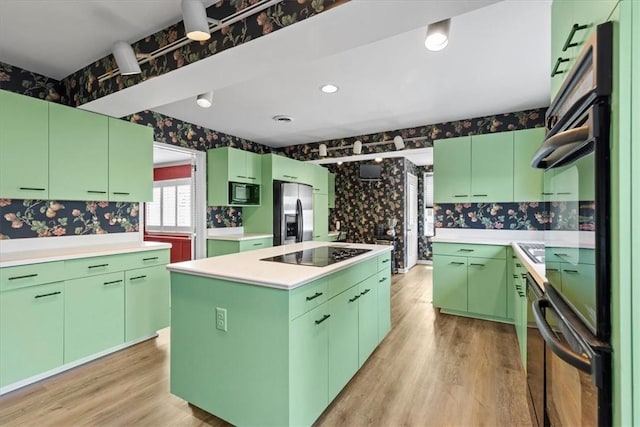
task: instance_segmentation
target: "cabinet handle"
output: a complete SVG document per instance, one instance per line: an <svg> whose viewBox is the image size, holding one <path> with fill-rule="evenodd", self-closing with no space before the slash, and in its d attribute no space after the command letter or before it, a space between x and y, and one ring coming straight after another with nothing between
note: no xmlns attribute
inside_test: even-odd
<svg viewBox="0 0 640 427"><path fill-rule="evenodd" d="M569 273L575 274L580 273L576 270L564 270L564 272Z"/></svg>
<svg viewBox="0 0 640 427"><path fill-rule="evenodd" d="M131 281L136 280L143 279L147 277L146 275L140 275L142 276L137 276L130 278Z"/></svg>
<svg viewBox="0 0 640 427"><path fill-rule="evenodd" d="M553 195L556 193L550 192L543 192L540 194L545 195Z"/></svg>
<svg viewBox="0 0 640 427"><path fill-rule="evenodd" d="M99 191L91 190L87 190L87 193L94 194L107 194L107 192L105 191Z"/></svg>
<svg viewBox="0 0 640 427"><path fill-rule="evenodd" d="M391 260L387 258L388 259L385 259L381 262L386 263L390 261Z"/></svg>
<svg viewBox="0 0 640 427"><path fill-rule="evenodd" d="M317 292L312 296L308 296L306 297L306 301L310 301L324 294L321 292Z"/></svg>
<svg viewBox="0 0 640 427"><path fill-rule="evenodd" d="M488 195L486 194L473 194L473 197L488 197Z"/></svg>
<svg viewBox="0 0 640 427"><path fill-rule="evenodd" d="M249 179L255 180L258 178L254 177L246 177Z"/></svg>
<svg viewBox="0 0 640 427"><path fill-rule="evenodd" d="M118 195L130 195L130 193L128 192L115 192L114 190L113 194Z"/></svg>
<svg viewBox="0 0 640 427"><path fill-rule="evenodd" d="M144 258L142 259L143 263L145 261L157 260L160 258L157 256L153 257Z"/></svg>
<svg viewBox="0 0 640 427"><path fill-rule="evenodd" d="M253 246L262 246L262 243L254 243ZM317 235L316 237L318 237Z"/></svg>
<svg viewBox="0 0 640 427"><path fill-rule="evenodd" d="M354 297L349 299L348 302L350 303L355 301L360 298L361 295L360 294L355 296Z"/></svg>
<svg viewBox="0 0 640 427"><path fill-rule="evenodd" d="M90 266L88 266L88 269L99 268L106 267L110 264L106 263L108 264L102 264Z"/></svg>
<svg viewBox="0 0 640 427"><path fill-rule="evenodd" d="M458 252L474 252L474 250L472 249L459 249Z"/></svg>
<svg viewBox="0 0 640 427"><path fill-rule="evenodd" d="M574 36L577 31L580 31L585 29L588 28L588 25L584 25L574 24L568 36L562 49L564 53L568 48L578 46L578 43L576 43L572 42Z"/></svg>
<svg viewBox="0 0 640 427"><path fill-rule="evenodd" d="M448 264L459 265L463 265L466 263L462 262L451 262Z"/></svg>
<svg viewBox="0 0 640 427"><path fill-rule="evenodd" d="M369 293L371 289L365 289L364 291L359 294L362 296L368 293L368 291Z"/></svg>
<svg viewBox="0 0 640 427"><path fill-rule="evenodd" d="M380 283L381 283L387 280L387 277L384 277L380 279L379 282Z"/></svg>
<svg viewBox="0 0 640 427"><path fill-rule="evenodd" d="M574 193L570 192L559 192L556 194L561 195L571 195Z"/></svg>
<svg viewBox="0 0 640 427"><path fill-rule="evenodd" d="M44 294L34 296L35 299L47 297L61 294L61 291L56 291L58 292L55 292Z"/></svg>
<svg viewBox="0 0 640 427"><path fill-rule="evenodd" d="M459 198L462 197L468 197L468 195L466 194L462 195L454 195L453 197Z"/></svg>
<svg viewBox="0 0 640 427"><path fill-rule="evenodd" d="M525 297L525 294L521 292L518 292L519 296L521 297Z"/></svg>
<svg viewBox="0 0 640 427"><path fill-rule="evenodd" d="M559 71L558 70L558 69L562 63L569 62L569 60L568 58L564 58L558 57L560 58L557 58L556 62L551 74L551 77L554 77L556 75L565 73L565 70Z"/></svg>
<svg viewBox="0 0 640 427"><path fill-rule="evenodd" d="M474 263L470 263L469 266L473 266L484 267L486 266L484 264Z"/></svg>
<svg viewBox="0 0 640 427"><path fill-rule="evenodd" d="M518 279L518 275L517 274L513 274L513 278Z"/></svg>
<svg viewBox="0 0 640 427"><path fill-rule="evenodd" d="M561 257L566 257L569 255L565 253L554 253L553 255Z"/></svg>
<svg viewBox="0 0 640 427"><path fill-rule="evenodd" d="M47 189L43 188L27 187L19 187L20 190L38 191L44 191Z"/></svg>
<svg viewBox="0 0 640 427"><path fill-rule="evenodd" d="M316 320L315 323L317 325L318 325L322 323L326 320L331 317L329 314L325 314L320 320Z"/></svg>
<svg viewBox="0 0 640 427"><path fill-rule="evenodd" d="M556 272L560 270L553 268L548 268L545 270L550 271L554 271Z"/></svg>
<svg viewBox="0 0 640 427"><path fill-rule="evenodd" d="M527 278L527 274L525 273L521 273L521 277L526 280Z"/></svg>
<svg viewBox="0 0 640 427"><path fill-rule="evenodd" d="M116 280L112 281L104 282L103 285L109 285L116 284L124 281L121 278L120 280Z"/></svg>
<svg viewBox="0 0 640 427"><path fill-rule="evenodd" d="M36 273L32 274L20 276L9 277L8 280L14 280L30 278L38 276L38 275L39 274Z"/></svg>

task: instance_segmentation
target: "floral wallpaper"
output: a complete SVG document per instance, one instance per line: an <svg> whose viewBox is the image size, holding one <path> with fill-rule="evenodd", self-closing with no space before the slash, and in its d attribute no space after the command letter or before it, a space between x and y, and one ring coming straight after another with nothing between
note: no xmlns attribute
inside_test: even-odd
<svg viewBox="0 0 640 427"><path fill-rule="evenodd" d="M63 104L67 103L64 87L60 81L8 64L4 63L0 61L0 88L8 91L49 101Z"/></svg>
<svg viewBox="0 0 640 427"><path fill-rule="evenodd" d="M206 220L207 224L207 228L241 227L243 226L242 215L242 207L208 207Z"/></svg>
<svg viewBox="0 0 640 427"><path fill-rule="evenodd" d="M530 110L462 120L389 131L334 140L320 141L316 143L304 144L281 148L277 151L289 157L301 160L313 160L318 159L318 144L323 143L330 147L348 147L360 139L363 143L389 140L389 145L363 146L361 153L365 154L395 150L392 140L397 134L406 139L418 137L426 137L426 139L415 141L405 141L406 149L412 149L432 147L434 140L461 136L517 130L544 126L544 119L546 108L539 108ZM328 151L332 157L342 157L352 155L350 147L343 150Z"/></svg>
<svg viewBox="0 0 640 427"><path fill-rule="evenodd" d="M436 217L436 228L462 228L508 230L544 230L549 221L550 216L547 204L543 202L499 203L450 203L436 204L434 208Z"/></svg>
<svg viewBox="0 0 640 427"><path fill-rule="evenodd" d="M578 229L582 231L595 231L595 201L572 201L570 202L552 202L548 203L549 207L549 222L548 229L555 230L574 230Z"/></svg>
<svg viewBox="0 0 640 427"><path fill-rule="evenodd" d="M67 77L63 81L71 105L77 106L137 84L150 78L156 77L250 41L306 19L345 2L349 0L288 0L276 4L262 11L212 33L209 40L202 42L192 42L141 65L142 74L130 76L118 76L98 82L99 77L117 68L113 55L106 56ZM167 46L184 37L184 26L182 21L131 44L136 53L149 54ZM219 0L206 9L208 17L222 19L255 4L257 0Z"/></svg>
<svg viewBox="0 0 640 427"><path fill-rule="evenodd" d="M32 200L0 199L0 240L64 236L134 232L139 231L139 203L133 203L88 201L90 202Z"/></svg>

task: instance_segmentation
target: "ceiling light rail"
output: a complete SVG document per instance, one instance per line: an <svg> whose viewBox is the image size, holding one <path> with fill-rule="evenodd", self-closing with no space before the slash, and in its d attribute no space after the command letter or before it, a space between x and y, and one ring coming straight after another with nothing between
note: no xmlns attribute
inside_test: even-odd
<svg viewBox="0 0 640 427"><path fill-rule="evenodd" d="M212 33L226 26L228 26L279 3L285 0L259 0L259 1L240 11L234 13L220 20L207 17L210 32ZM181 47L182 47L194 41L185 36L154 51L147 54L136 54L136 58L140 59L137 64L142 65L151 61L156 58L172 52ZM116 68L105 73L98 77L98 82L102 82L110 79L118 75L122 74L120 68Z"/></svg>
<svg viewBox="0 0 640 427"><path fill-rule="evenodd" d="M398 135L392 139L373 142L362 143L362 142L358 140L353 143L355 144L346 145L342 146L326 147L326 144L319 144L325 146L317 149L312 149L311 152L319 152L321 156L326 156L329 151L338 151L352 149L356 146L356 150L353 150L355 154L360 154L360 153L364 147L370 147L383 145L394 144L394 145L398 151L405 147L405 143L426 140L430 140L431 138L426 136L406 138L403 138Z"/></svg>

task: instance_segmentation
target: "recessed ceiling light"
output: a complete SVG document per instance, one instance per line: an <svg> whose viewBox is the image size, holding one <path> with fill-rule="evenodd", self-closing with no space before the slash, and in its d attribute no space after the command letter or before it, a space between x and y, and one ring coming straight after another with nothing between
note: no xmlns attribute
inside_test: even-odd
<svg viewBox="0 0 640 427"><path fill-rule="evenodd" d="M332 84L325 84L320 88L322 92L329 94L337 92L339 88L336 85Z"/></svg>
<svg viewBox="0 0 640 427"><path fill-rule="evenodd" d="M293 121L293 119L291 116L283 115L275 115L277 116L273 116L272 119L277 122L284 123L288 123Z"/></svg>
<svg viewBox="0 0 640 427"><path fill-rule="evenodd" d="M375 162L382 162L383 159L379 157L377 157L376 159L375 157Z"/></svg>

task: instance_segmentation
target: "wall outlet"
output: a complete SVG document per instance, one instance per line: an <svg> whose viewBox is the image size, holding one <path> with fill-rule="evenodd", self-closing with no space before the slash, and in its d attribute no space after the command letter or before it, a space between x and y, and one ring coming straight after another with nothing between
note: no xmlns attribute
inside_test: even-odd
<svg viewBox="0 0 640 427"><path fill-rule="evenodd" d="M216 329L226 332L227 330L227 310L224 308L216 307Z"/></svg>

